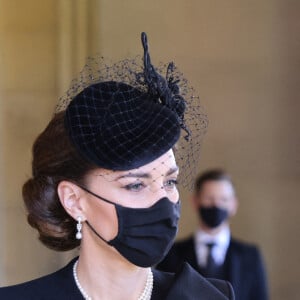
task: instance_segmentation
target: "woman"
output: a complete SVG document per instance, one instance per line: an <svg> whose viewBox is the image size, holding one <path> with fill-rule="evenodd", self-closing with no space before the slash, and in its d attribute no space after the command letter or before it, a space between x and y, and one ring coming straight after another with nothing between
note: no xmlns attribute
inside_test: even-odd
<svg viewBox="0 0 300 300"><path fill-rule="evenodd" d="M176 186L179 169L175 160L174 151L182 166L192 164L199 138L207 122L197 111L197 106L190 105L191 125L187 124L186 108L190 103L179 92L179 76L170 63L166 78L162 77L151 64L146 36L143 32L142 39L144 50L144 71L135 73L136 64L126 60L109 68L105 66L96 77L92 75L89 63L81 74L79 82L75 83L59 106L58 111L33 145L33 177L26 182L23 188L23 196L28 212L28 223L38 230L40 240L47 246L55 250L64 251L80 246L79 255L64 268L50 275L22 284L0 289L1 299L149 299L233 299L233 293L229 284L221 281L208 281L199 275L188 265L184 265L178 274L164 273L150 268L165 257L175 237L180 211L180 201ZM183 182L187 185L191 175L185 167ZM195 149L186 149L189 144ZM180 140L181 130L185 132Z"/></svg>

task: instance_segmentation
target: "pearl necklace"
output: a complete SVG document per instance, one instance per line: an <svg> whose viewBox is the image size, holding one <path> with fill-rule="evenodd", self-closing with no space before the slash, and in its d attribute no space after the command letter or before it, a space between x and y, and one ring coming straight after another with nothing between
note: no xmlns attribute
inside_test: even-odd
<svg viewBox="0 0 300 300"><path fill-rule="evenodd" d="M153 274L151 268L149 268L145 287L142 293L138 299L139 300L150 300L151 298L153 287ZM81 293L85 300L92 300L92 299L86 292L81 285L78 278L77 274L77 270L78 260L74 263L73 268L73 276L77 287Z"/></svg>

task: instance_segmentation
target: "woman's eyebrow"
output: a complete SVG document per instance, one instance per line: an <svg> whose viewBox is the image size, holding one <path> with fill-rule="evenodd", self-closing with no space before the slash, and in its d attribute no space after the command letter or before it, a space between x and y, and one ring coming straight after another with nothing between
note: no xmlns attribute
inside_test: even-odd
<svg viewBox="0 0 300 300"><path fill-rule="evenodd" d="M118 180L124 178L144 178L148 179L152 178L152 175L150 173L140 172L131 172L124 174L117 177L115 180ZM179 169L179 167L177 166L173 166L175 167L170 168L165 175L168 176L178 171Z"/></svg>
<svg viewBox="0 0 300 300"><path fill-rule="evenodd" d="M166 172L166 176L167 176L171 175L179 170L179 168L177 165L169 169L167 173Z"/></svg>
<svg viewBox="0 0 300 300"><path fill-rule="evenodd" d="M131 178L129 177L134 178L151 178L151 175L148 173L141 173L143 172L137 173L133 173L129 172L129 173L124 174L117 177L115 180L118 180L124 178Z"/></svg>

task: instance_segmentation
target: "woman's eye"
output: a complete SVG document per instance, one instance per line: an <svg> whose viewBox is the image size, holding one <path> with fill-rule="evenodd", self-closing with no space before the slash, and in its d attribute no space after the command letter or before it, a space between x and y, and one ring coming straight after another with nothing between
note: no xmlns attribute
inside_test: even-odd
<svg viewBox="0 0 300 300"><path fill-rule="evenodd" d="M169 189L174 188L175 188L178 183L179 182L175 179L169 179L171 180L167 180L165 183L165 187Z"/></svg>
<svg viewBox="0 0 300 300"><path fill-rule="evenodd" d="M126 190L131 191L139 191L145 187L146 186L142 183L131 183L133 184L129 184L124 187Z"/></svg>

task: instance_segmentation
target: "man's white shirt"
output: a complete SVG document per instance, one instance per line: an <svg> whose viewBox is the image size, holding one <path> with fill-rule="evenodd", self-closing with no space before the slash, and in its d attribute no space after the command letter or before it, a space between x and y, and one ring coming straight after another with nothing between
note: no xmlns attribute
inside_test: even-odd
<svg viewBox="0 0 300 300"><path fill-rule="evenodd" d="M207 243L213 243L215 244L212 250L212 255L214 260L217 265L223 265L229 245L230 241L230 231L229 226L225 226L215 235L211 235L207 233L200 229L196 231L194 235L195 245L195 250L197 261L199 266L204 267L206 266L207 258L208 254L208 250Z"/></svg>

